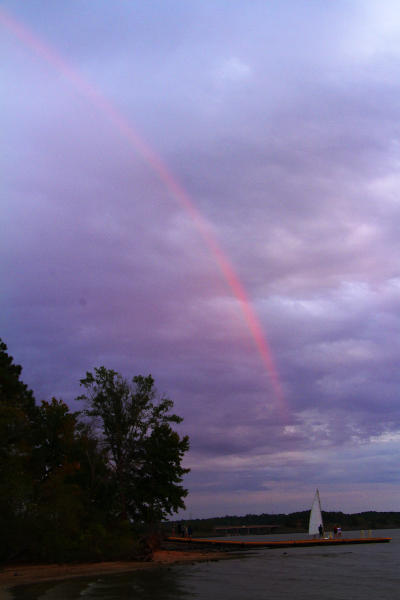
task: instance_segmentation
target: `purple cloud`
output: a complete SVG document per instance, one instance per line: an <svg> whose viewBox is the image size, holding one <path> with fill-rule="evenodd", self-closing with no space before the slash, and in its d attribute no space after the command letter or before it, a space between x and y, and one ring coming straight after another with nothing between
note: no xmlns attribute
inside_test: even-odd
<svg viewBox="0 0 400 600"><path fill-rule="evenodd" d="M59 6L52 2L23 4L10 0L2 3L11 16L48 44L104 94L115 108L163 159L210 226L245 287L275 358L287 408L280 405L237 301L192 219L165 187L152 166L120 135L111 121L75 89L65 77L2 24L5 91L2 98L3 188L0 278L0 333L38 399L60 396L75 409L81 376L102 363L127 375L152 373L160 391L171 396L191 438L188 512L194 516L254 512L280 512L308 508L316 485L322 487L330 510L395 509L399 483L394 461L399 449L399 279L398 124L399 118L397 73L399 20L394 9L385 20L370 3L355 5L291 2L281 6L263 3L184 3L177 1L151 3L101 2Z"/></svg>

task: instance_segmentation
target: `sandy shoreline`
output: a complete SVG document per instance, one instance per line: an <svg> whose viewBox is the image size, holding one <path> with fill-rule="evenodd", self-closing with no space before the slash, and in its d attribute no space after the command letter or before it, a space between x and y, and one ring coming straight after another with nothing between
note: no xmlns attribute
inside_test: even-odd
<svg viewBox="0 0 400 600"><path fill-rule="evenodd" d="M159 550L154 553L152 561L147 562L125 561L90 563L68 564L21 565L7 566L0 570L0 600L7 600L13 598L8 590L15 586L46 581L66 579L77 577L82 577L94 575L124 573L132 571L153 568L157 566L200 561L217 560L230 557L227 552L191 551Z"/></svg>

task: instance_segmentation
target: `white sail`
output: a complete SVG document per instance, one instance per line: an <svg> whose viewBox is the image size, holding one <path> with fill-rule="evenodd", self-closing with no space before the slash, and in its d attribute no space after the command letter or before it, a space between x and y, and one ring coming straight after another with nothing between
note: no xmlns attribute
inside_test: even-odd
<svg viewBox="0 0 400 600"><path fill-rule="evenodd" d="M310 514L309 529L309 535L314 535L319 533L319 527L321 526L323 527L320 498L318 489L317 488L315 495L312 506Z"/></svg>

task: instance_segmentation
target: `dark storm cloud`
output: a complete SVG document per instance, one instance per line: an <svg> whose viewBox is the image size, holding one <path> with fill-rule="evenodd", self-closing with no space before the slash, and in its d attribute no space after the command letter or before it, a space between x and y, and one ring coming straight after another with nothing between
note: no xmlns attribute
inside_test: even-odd
<svg viewBox="0 0 400 600"><path fill-rule="evenodd" d="M84 372L102 364L128 375L153 373L160 392L171 396L191 438L188 510L201 514L298 509L312 497L311 487L323 484L333 508L358 510L367 491L384 482L379 508L392 509L399 479L395 471L400 413L397 398L399 357L399 186L398 19L390 1L378 13L372 3L284 3L244 2L190 3L175 1L157 3L126 2L80 2L78 6L49 2L3 3L14 17L27 25L98 89L162 157L195 203L233 264L260 319L278 368L286 406L280 404L234 295L202 239L196 223L160 181L153 167L113 128L113 123L58 71L5 29L0 46L8 59L4 70L7 92L2 99L2 128L6 149L1 158L4 177L1 248L1 333L38 399L61 396L73 405Z"/></svg>

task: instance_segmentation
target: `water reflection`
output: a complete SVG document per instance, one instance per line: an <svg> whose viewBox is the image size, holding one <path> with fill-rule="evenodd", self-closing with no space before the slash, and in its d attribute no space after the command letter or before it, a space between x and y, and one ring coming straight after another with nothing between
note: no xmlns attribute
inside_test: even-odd
<svg viewBox="0 0 400 600"><path fill-rule="evenodd" d="M115 575L98 576L98 578L88 577L59 582L55 581L25 586L20 586L13 589L13 596L15 600L75 600L79 599L114 600L153 600L161 597L165 600L188 598L193 596L184 580L184 570L173 568L152 568L148 570Z"/></svg>

